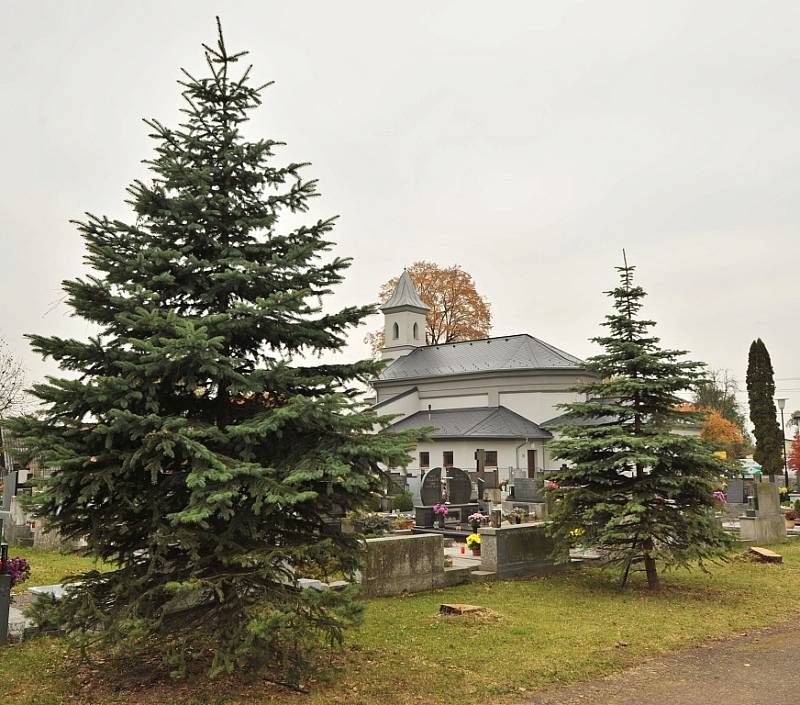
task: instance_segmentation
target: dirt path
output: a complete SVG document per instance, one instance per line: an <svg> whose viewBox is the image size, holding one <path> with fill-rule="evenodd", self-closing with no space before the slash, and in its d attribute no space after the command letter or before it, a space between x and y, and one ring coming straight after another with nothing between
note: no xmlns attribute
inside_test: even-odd
<svg viewBox="0 0 800 705"><path fill-rule="evenodd" d="M711 642L652 660L599 681L592 681L563 688L545 690L520 705L689 705L768 705L796 702L800 691L800 627L789 625L753 631L728 641Z"/></svg>

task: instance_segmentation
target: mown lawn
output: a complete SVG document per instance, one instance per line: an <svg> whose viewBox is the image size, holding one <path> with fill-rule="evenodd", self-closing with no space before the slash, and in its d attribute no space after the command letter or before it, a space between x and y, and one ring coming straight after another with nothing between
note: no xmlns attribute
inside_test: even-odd
<svg viewBox="0 0 800 705"><path fill-rule="evenodd" d="M663 590L651 595L637 579L630 590L621 594L607 576L591 568L546 578L467 585L426 594L369 601L364 627L350 637L345 653L333 659L336 669L328 686L313 679L307 684L310 694L295 694L256 680L248 682L231 679L156 684L132 690L107 681L98 686L85 667L77 677L73 662L65 658L63 645L57 639L40 639L0 649L0 681L5 685L4 705L54 705L82 703L188 705L239 705L255 703L278 703L290 705L358 705L384 702L400 705L444 705L511 702L542 686L597 678L642 658L677 649L702 639L723 637L743 630L784 621L800 613L797 596L800 585L800 545L778 547L785 561L781 566L755 563L740 555L726 565L712 567L710 576L699 571L665 574ZM498 616L490 620L437 616L441 602L465 602L492 608Z"/></svg>
<svg viewBox="0 0 800 705"><path fill-rule="evenodd" d="M98 566L95 560L71 554L48 551L44 551L26 547L9 546L9 557L13 558L19 556L26 558L31 566L31 575L28 581L15 587L12 592L16 593L23 592L30 586L52 585L61 582L66 576L84 572Z"/></svg>

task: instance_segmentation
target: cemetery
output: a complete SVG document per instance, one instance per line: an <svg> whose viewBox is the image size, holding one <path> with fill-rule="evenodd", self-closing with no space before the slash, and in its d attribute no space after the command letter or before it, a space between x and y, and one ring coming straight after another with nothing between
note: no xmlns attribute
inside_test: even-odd
<svg viewBox="0 0 800 705"><path fill-rule="evenodd" d="M547 4L498 12L443 5L382 16L379 8L268 8L231 6L235 41L228 43L218 15L194 57L162 82L163 57L183 56L197 4L181 2L167 9L81 6L10 17L14 108L3 117L9 142L7 246L0 351L0 701L1 705L663 705L794 702L800 600L800 412L787 405L797 382L788 316L793 272L784 269L796 229L769 169L783 176L794 158L785 138L768 157L775 117L794 114L775 80L797 42L724 41L759 17L715 12L705 35L674 47L703 17L694 9L632 29L612 12ZM138 139L126 122L139 112L149 115ZM760 335L779 341L775 363ZM331 175L333 198L316 199ZM256 44L253 64L238 36Z"/></svg>

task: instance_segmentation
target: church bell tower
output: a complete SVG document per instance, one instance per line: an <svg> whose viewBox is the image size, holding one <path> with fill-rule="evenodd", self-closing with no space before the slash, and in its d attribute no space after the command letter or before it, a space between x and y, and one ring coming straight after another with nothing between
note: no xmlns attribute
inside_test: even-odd
<svg viewBox="0 0 800 705"><path fill-rule="evenodd" d="M416 348L426 345L425 333L426 329L426 319L429 309L419 296L408 272L404 270L391 297L381 308L384 315L384 345L381 351L381 359L392 361L407 354Z"/></svg>

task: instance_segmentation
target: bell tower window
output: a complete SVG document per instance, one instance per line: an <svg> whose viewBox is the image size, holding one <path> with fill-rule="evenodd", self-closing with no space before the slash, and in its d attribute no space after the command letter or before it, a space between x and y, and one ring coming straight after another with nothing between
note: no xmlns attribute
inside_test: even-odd
<svg viewBox="0 0 800 705"><path fill-rule="evenodd" d="M413 337L415 340L419 339L419 330L418 323L415 322L413 325Z"/></svg>
<svg viewBox="0 0 800 705"><path fill-rule="evenodd" d="M393 338L395 339L399 339L399 326L397 322L396 321L393 325Z"/></svg>

